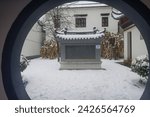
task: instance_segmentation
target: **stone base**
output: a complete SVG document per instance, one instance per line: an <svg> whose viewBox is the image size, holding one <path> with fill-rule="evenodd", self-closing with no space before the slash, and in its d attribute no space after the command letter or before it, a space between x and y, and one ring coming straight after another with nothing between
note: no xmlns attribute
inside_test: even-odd
<svg viewBox="0 0 150 117"><path fill-rule="evenodd" d="M96 70L101 69L101 63L103 62L98 61L100 62L60 62L60 70L89 70L87 69Z"/></svg>

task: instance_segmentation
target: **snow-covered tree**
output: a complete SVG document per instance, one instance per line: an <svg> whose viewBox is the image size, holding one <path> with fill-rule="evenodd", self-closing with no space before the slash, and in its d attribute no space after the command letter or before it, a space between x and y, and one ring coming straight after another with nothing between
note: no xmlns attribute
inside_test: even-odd
<svg viewBox="0 0 150 117"><path fill-rule="evenodd" d="M56 7L53 9L49 11L44 15L43 16L42 18L38 20L38 24L41 26L42 26L43 29L46 33L46 40L48 39L52 40L56 40L55 39L56 32L62 30L64 28L70 28L72 24L71 19L70 21L71 17L68 12L69 12L69 5L65 4L66 5L63 5Z"/></svg>
<svg viewBox="0 0 150 117"><path fill-rule="evenodd" d="M70 19L73 18L69 15L68 11L69 13L69 5L72 5L70 4L66 4L56 7L53 9L49 11L38 20L38 24L42 27L43 31L45 31L45 40L41 49L41 56L44 58L48 58L52 59L57 57L58 53L58 47L59 49L58 44L56 38L56 32L60 31L65 28L70 28L72 24Z"/></svg>

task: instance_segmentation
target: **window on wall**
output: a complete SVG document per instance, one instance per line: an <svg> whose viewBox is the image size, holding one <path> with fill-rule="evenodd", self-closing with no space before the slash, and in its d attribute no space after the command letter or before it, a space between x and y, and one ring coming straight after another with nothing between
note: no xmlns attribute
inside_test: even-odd
<svg viewBox="0 0 150 117"><path fill-rule="evenodd" d="M108 27L109 23L108 24L109 20L109 17L110 13L101 13L102 21L102 27Z"/></svg>
<svg viewBox="0 0 150 117"><path fill-rule="evenodd" d="M76 18L76 27L86 27L86 18Z"/></svg>
<svg viewBox="0 0 150 117"><path fill-rule="evenodd" d="M79 15L74 15L75 17L75 27L79 28L82 27L80 28L85 27L86 27L86 18L87 14L77 14Z"/></svg>
<svg viewBox="0 0 150 117"><path fill-rule="evenodd" d="M102 27L108 27L108 17L102 17Z"/></svg>

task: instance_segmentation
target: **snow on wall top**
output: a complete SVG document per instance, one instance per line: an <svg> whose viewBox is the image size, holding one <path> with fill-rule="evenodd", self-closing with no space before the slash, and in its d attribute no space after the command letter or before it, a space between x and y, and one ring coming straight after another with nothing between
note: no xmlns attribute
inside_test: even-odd
<svg viewBox="0 0 150 117"><path fill-rule="evenodd" d="M68 35L62 34L57 34L57 36L59 39L68 40L78 40L91 39L97 39L102 37L103 35L104 37L104 33L98 33L94 34L73 34L75 35L71 34L66 34Z"/></svg>
<svg viewBox="0 0 150 117"><path fill-rule="evenodd" d="M66 7L65 6L72 8L86 7L104 7L109 5L107 5L102 3L90 1L77 1L75 2L67 3L62 6Z"/></svg>

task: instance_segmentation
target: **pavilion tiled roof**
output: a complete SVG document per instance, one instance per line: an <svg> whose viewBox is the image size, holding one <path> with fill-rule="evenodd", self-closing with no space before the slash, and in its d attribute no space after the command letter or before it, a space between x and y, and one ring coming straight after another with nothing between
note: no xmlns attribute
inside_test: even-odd
<svg viewBox="0 0 150 117"><path fill-rule="evenodd" d="M87 34L77 35L73 35L69 34L71 35L59 34L56 36L60 39L67 40L78 40L91 39L95 39L99 38L103 36L103 34Z"/></svg>
<svg viewBox="0 0 150 117"><path fill-rule="evenodd" d="M60 33L57 34L56 37L62 40L83 40L96 39L101 38L103 35L104 37L104 35L103 31L99 32L98 32L94 34L93 32L89 33L80 33L82 34L77 33L73 32L75 33L71 33L69 32L68 34Z"/></svg>

